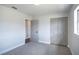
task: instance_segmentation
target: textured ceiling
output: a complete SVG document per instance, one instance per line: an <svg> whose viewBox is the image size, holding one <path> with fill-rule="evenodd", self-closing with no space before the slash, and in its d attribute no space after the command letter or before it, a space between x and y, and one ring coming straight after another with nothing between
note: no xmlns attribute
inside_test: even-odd
<svg viewBox="0 0 79 59"><path fill-rule="evenodd" d="M12 8L10 7L14 6L18 9L17 10L29 15L33 16L37 16L49 14L53 14L64 13L68 14L72 6L71 4L42 4L38 5L30 4L4 4L2 5Z"/></svg>

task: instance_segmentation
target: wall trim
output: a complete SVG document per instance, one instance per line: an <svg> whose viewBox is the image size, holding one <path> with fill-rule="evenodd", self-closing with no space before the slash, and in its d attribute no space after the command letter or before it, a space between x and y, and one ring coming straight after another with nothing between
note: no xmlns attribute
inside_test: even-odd
<svg viewBox="0 0 79 59"><path fill-rule="evenodd" d="M41 43L50 44L50 42L42 41L38 41Z"/></svg>
<svg viewBox="0 0 79 59"><path fill-rule="evenodd" d="M59 46L68 47L67 45L60 44L50 43L53 45Z"/></svg>
<svg viewBox="0 0 79 59"><path fill-rule="evenodd" d="M5 50L1 52L0 51L0 55L4 53L8 52L12 50L25 44L26 43L22 43L20 44L15 46Z"/></svg>

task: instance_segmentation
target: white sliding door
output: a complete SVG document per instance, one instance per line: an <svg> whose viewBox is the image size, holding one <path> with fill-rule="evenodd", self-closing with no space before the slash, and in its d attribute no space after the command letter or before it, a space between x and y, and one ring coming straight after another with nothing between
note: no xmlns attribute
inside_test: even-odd
<svg viewBox="0 0 79 59"><path fill-rule="evenodd" d="M67 17L62 17L60 18L53 18L49 21L52 21L50 23L50 27L51 39L51 43L55 44L66 45L67 45L67 41L68 41L67 37L68 29L67 31L68 28L67 23L68 25L67 20L68 22Z"/></svg>

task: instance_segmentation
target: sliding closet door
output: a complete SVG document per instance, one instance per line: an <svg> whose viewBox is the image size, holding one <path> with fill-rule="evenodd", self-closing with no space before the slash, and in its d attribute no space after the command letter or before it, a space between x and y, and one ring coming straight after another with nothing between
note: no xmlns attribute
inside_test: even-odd
<svg viewBox="0 0 79 59"><path fill-rule="evenodd" d="M35 42L38 42L38 20L32 20L31 23L31 37L32 39L31 40Z"/></svg>
<svg viewBox="0 0 79 59"><path fill-rule="evenodd" d="M50 23L50 27L51 39L51 44L58 44L63 45L67 45L67 40L68 40L67 36L68 30L67 31L68 27L68 21L67 23L68 19L67 17L62 17L60 18L52 18Z"/></svg>

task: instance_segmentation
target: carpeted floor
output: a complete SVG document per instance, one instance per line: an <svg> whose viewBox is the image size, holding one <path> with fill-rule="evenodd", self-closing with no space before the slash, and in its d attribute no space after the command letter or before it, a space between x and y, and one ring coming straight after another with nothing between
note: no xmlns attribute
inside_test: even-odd
<svg viewBox="0 0 79 59"><path fill-rule="evenodd" d="M71 53L69 49L69 48L61 46L53 45L44 44L40 43L31 42L29 43L28 43L15 49L13 49L13 50L3 54L4 55L71 55Z"/></svg>

